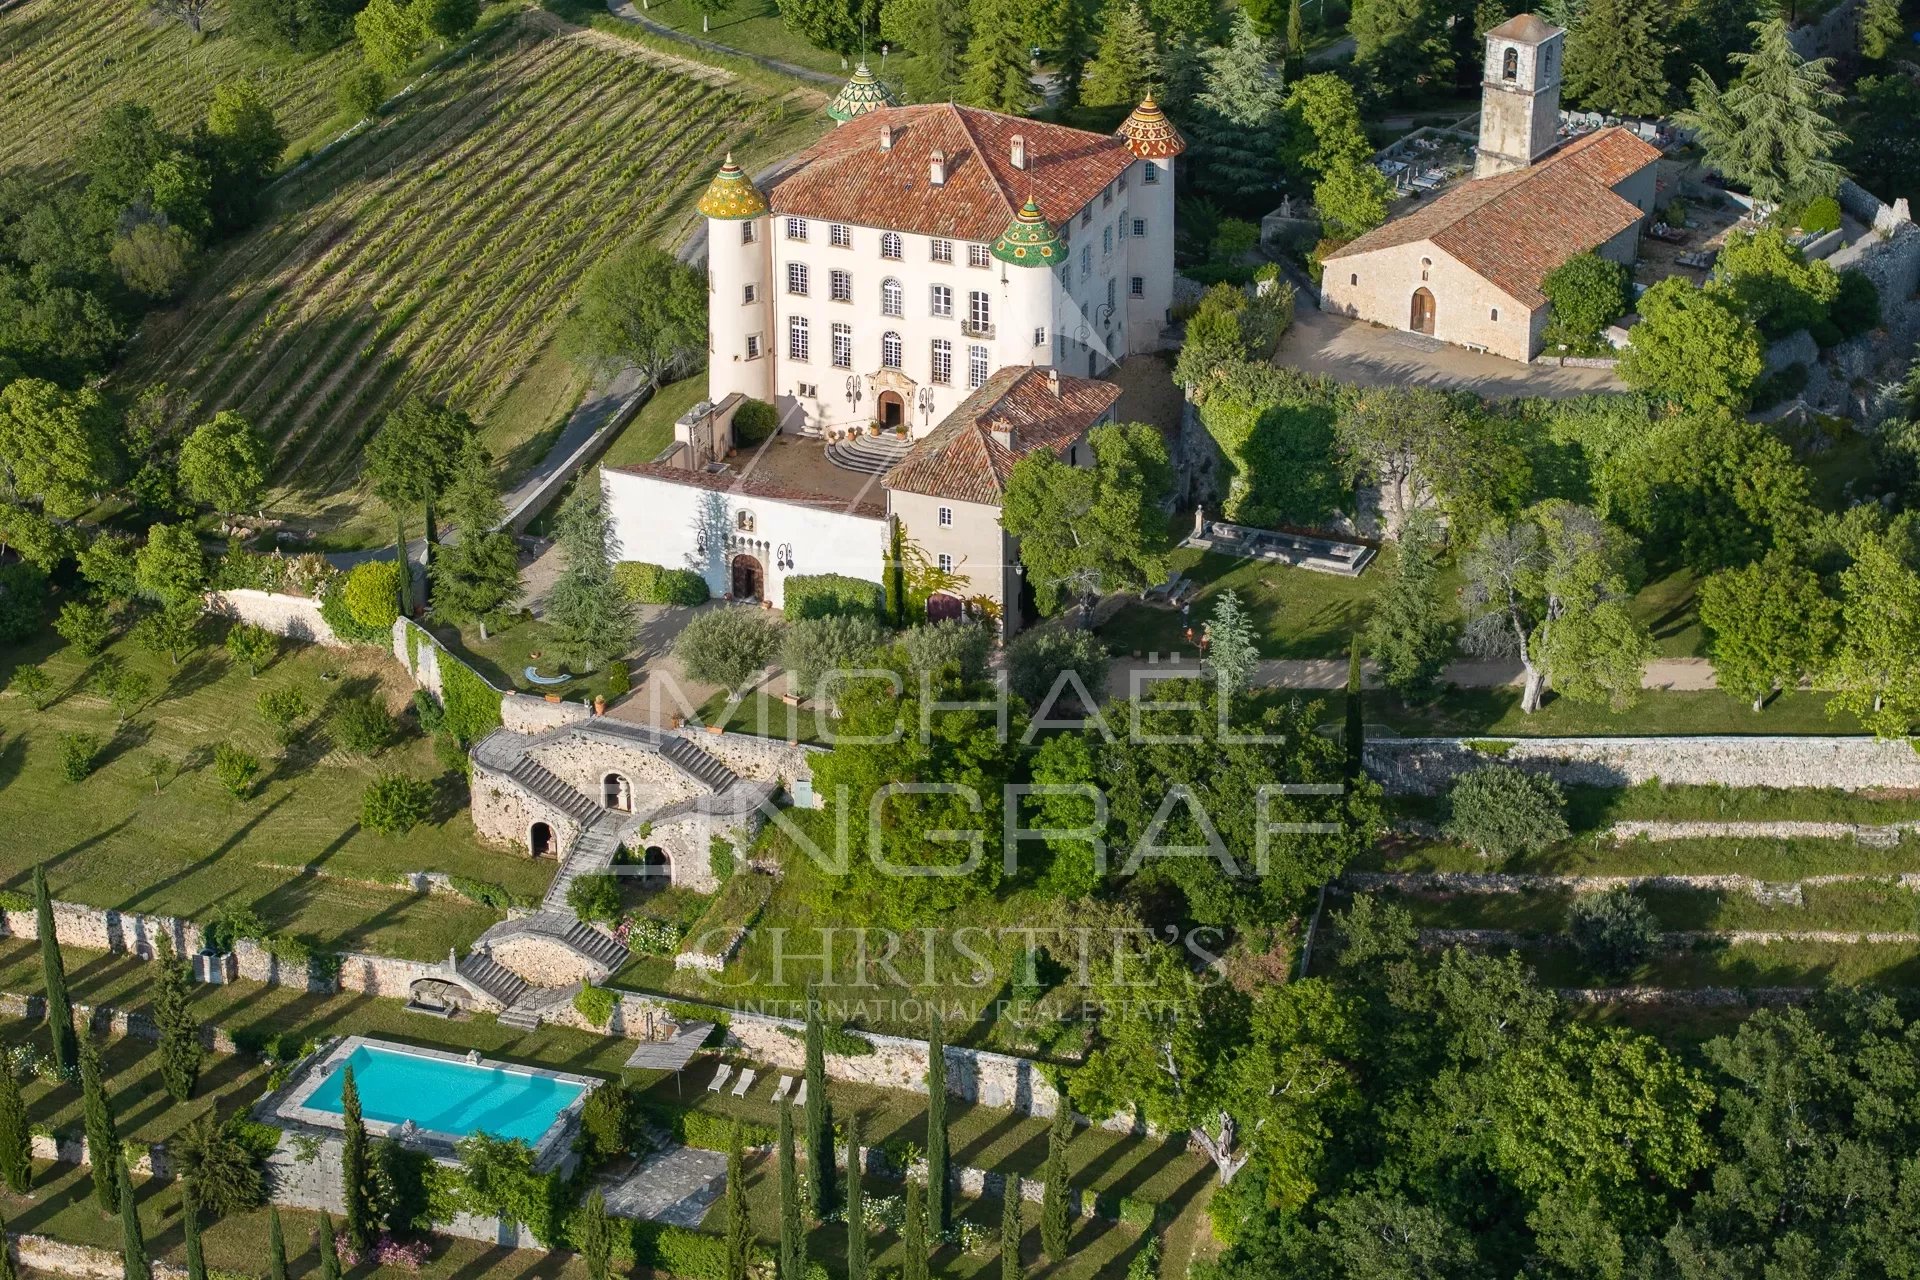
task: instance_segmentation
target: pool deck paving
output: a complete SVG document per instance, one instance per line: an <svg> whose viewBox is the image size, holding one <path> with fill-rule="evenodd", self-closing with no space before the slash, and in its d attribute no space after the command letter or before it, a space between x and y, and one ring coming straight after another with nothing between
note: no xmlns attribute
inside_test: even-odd
<svg viewBox="0 0 1920 1280"><path fill-rule="evenodd" d="M601 1180L609 1212L617 1216L696 1229L725 1187L727 1157L721 1153L681 1146L650 1156L629 1172Z"/></svg>

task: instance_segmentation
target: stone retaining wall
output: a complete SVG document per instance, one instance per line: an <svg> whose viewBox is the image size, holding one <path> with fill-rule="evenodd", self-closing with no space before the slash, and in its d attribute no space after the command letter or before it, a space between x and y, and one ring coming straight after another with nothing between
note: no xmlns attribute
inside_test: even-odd
<svg viewBox="0 0 1920 1280"><path fill-rule="evenodd" d="M1721 785L1741 787L1868 789L1920 789L1920 754L1902 740L1884 741L1861 737L1765 736L1695 736L1631 738L1371 738L1364 747L1367 770L1392 794L1440 794L1457 775L1495 760L1548 774L1564 784L1618 787L1653 781L1674 785Z"/></svg>
<svg viewBox="0 0 1920 1280"><path fill-rule="evenodd" d="M90 1026L93 1031L116 1036L128 1036L156 1042L160 1039L159 1029L147 1015L104 1006L97 1007L75 1002L73 1006L77 1021ZM0 1014L36 1021L45 1017L44 995L0 992ZM202 1025L201 1038L204 1047L213 1053L227 1055L237 1053L238 1049L228 1033L217 1027Z"/></svg>
<svg viewBox="0 0 1920 1280"><path fill-rule="evenodd" d="M794 781L812 779L811 757L825 748L786 742L782 740L732 732L710 733L702 729L684 727L676 731L705 752L717 758L742 777L781 785L791 790Z"/></svg>
<svg viewBox="0 0 1920 1280"><path fill-rule="evenodd" d="M342 1162L343 1144L339 1138L319 1137L308 1158L285 1139L264 1164L267 1193L273 1203L287 1207L330 1212L337 1217L344 1214ZM431 1229L436 1234L457 1236L507 1248L545 1249L522 1225L460 1213L447 1223L435 1223ZM118 1280L118 1272L109 1280Z"/></svg>
<svg viewBox="0 0 1920 1280"><path fill-rule="evenodd" d="M584 703L563 701L548 701L545 697L515 692L503 694L501 709L503 727L512 732L532 736L560 726L585 721L591 717L591 710Z"/></svg>
<svg viewBox="0 0 1920 1280"><path fill-rule="evenodd" d="M206 612L259 627L297 641L341 648L349 647L347 642L340 639L321 615L319 601L309 597L247 589L233 589L208 593L205 598Z"/></svg>
<svg viewBox="0 0 1920 1280"><path fill-rule="evenodd" d="M81 1280L122 1280L125 1263L121 1254L87 1246L68 1243L37 1234L21 1234L11 1237L13 1255L20 1266L40 1272ZM153 1280L184 1280L185 1270L168 1262L154 1261L152 1265ZM0 1246L4 1245L5 1237L0 1235Z"/></svg>

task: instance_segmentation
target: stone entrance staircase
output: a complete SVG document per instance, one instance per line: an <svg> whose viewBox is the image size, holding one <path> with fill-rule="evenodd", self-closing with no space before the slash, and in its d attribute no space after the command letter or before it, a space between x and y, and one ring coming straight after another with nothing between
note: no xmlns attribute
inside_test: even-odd
<svg viewBox="0 0 1920 1280"><path fill-rule="evenodd" d="M889 435L857 437L849 441L829 442L823 451L829 462L844 469L875 476L883 476L904 459L912 444Z"/></svg>

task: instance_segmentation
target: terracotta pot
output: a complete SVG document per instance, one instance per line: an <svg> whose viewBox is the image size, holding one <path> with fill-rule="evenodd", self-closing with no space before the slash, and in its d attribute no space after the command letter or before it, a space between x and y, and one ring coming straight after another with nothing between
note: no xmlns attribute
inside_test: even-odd
<svg viewBox="0 0 1920 1280"><path fill-rule="evenodd" d="M604 715L606 707L606 701L604 696L596 695L593 703L595 715Z"/></svg>
<svg viewBox="0 0 1920 1280"><path fill-rule="evenodd" d="M707 725L706 730L709 734L718 735L724 732L724 726L720 725Z"/></svg>
<svg viewBox="0 0 1920 1280"><path fill-rule="evenodd" d="M674 729L678 729L682 727L684 723L683 717L678 714L671 714L669 718L669 728Z"/></svg>
<svg viewBox="0 0 1920 1280"><path fill-rule="evenodd" d="M547 702L554 703L558 703L563 700L557 693L545 693L544 698Z"/></svg>

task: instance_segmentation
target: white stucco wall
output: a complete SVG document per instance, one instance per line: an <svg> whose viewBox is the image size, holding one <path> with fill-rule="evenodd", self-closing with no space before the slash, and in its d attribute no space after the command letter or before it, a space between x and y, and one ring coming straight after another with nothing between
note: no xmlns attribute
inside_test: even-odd
<svg viewBox="0 0 1920 1280"><path fill-rule="evenodd" d="M789 576L837 573L883 584L888 541L886 517L849 514L775 499L714 491L653 476L642 476L609 469L601 473L622 559L693 568L703 574L715 599L731 593L730 565L735 554L753 554L761 563L765 598L778 608L784 605L784 582ZM728 545L695 561L689 558L699 530L715 523L724 525ZM739 513L751 512L754 527L751 533L734 533ZM792 568L780 569L778 548L792 547Z"/></svg>
<svg viewBox="0 0 1920 1280"><path fill-rule="evenodd" d="M1479 347L1517 361L1527 361L1534 352L1535 320L1533 312L1427 240L1328 261L1323 278L1323 310L1373 321L1396 329L1409 330L1414 292L1425 286L1433 295L1436 303L1434 336L1446 342Z"/></svg>
<svg viewBox="0 0 1920 1280"><path fill-rule="evenodd" d="M890 511L905 524L907 535L936 565L940 554L952 556L953 571L966 580L962 598L986 594L1004 607L1018 593L1012 545L999 524L999 507L898 491L889 493ZM951 513L951 524L942 527L938 518L942 507Z"/></svg>

